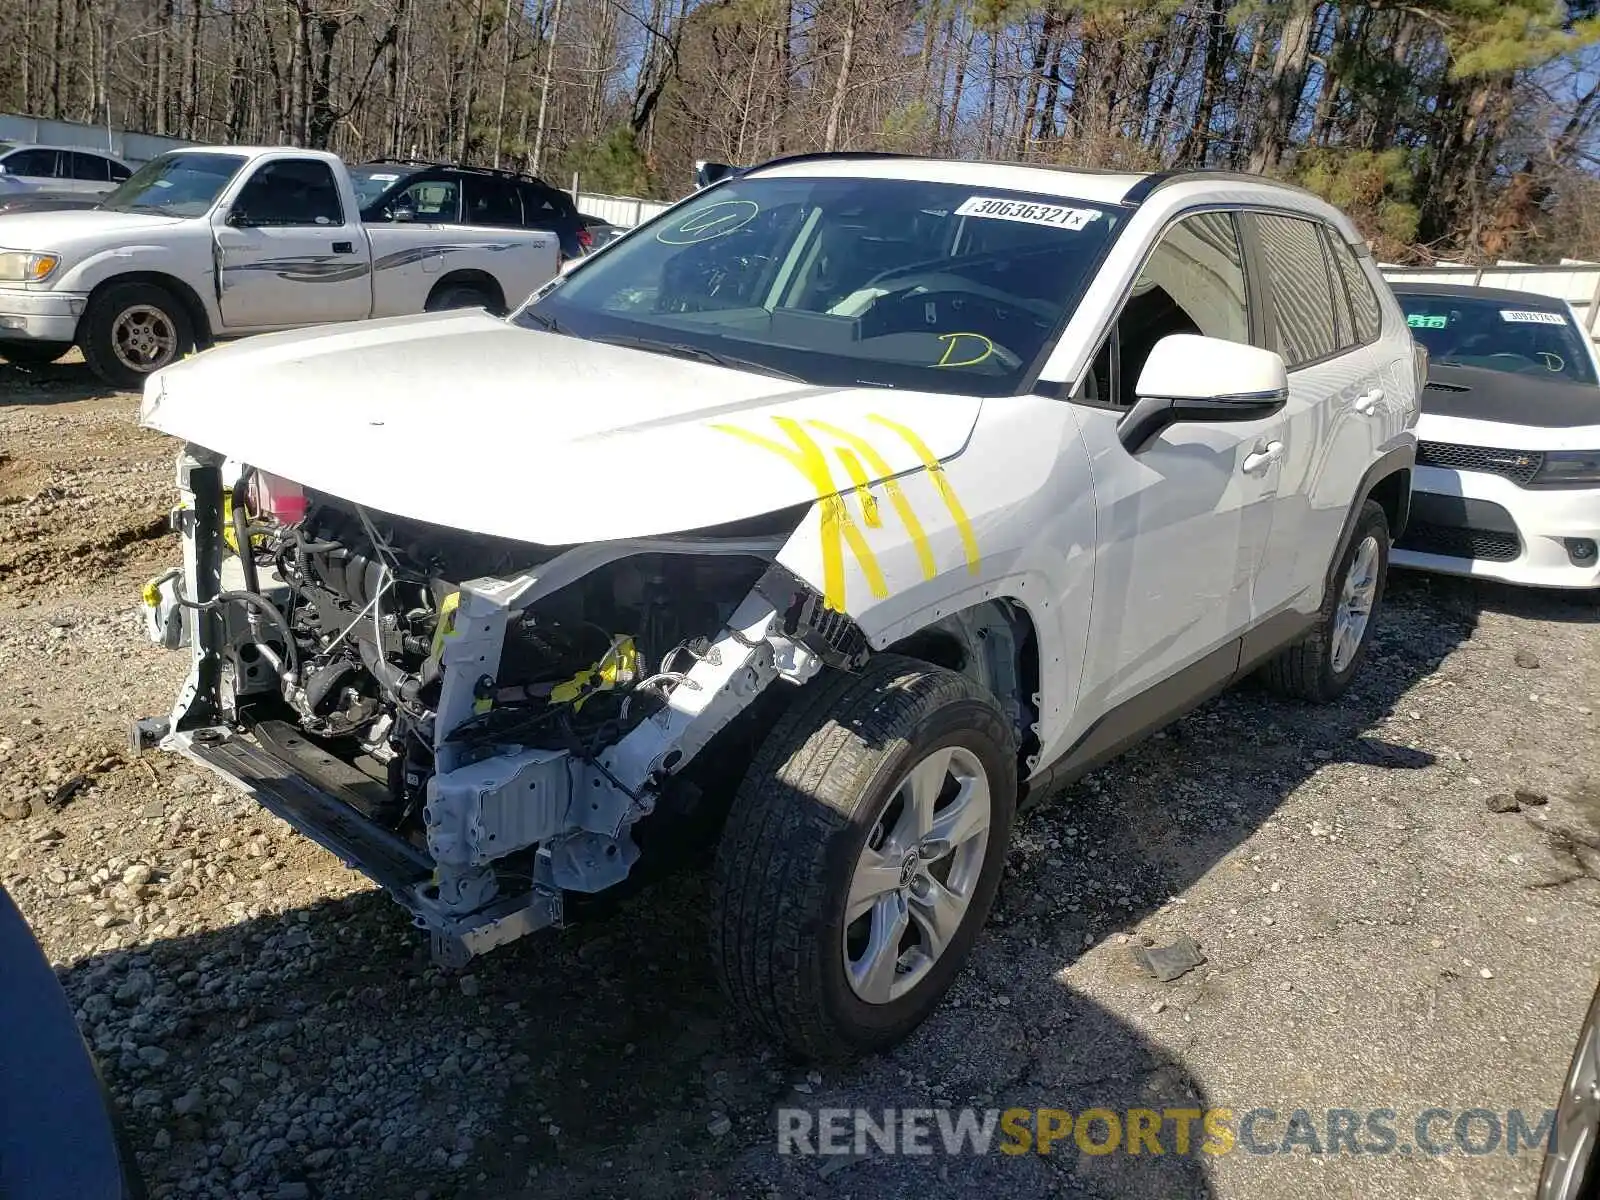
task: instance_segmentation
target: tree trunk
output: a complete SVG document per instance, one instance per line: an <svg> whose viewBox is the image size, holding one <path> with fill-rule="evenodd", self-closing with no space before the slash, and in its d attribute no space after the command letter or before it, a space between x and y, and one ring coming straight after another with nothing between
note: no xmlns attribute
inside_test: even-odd
<svg viewBox="0 0 1600 1200"><path fill-rule="evenodd" d="M1297 113L1306 78L1315 16L1320 5L1318 0L1291 0L1267 82L1265 99L1254 148L1249 159L1249 170L1258 173L1280 166Z"/></svg>
<svg viewBox="0 0 1600 1200"><path fill-rule="evenodd" d="M955 153L960 119L960 107L970 63L972 46L975 36L975 29L969 22L960 41L956 57L954 89L950 107L949 125L945 140L947 152Z"/></svg>
<svg viewBox="0 0 1600 1200"><path fill-rule="evenodd" d="M1058 35L1053 38L1050 57L1045 69L1045 77L1049 85L1044 91L1037 120L1035 138L1041 147L1059 137L1056 120L1062 86L1061 67L1064 42L1064 23L1057 18L1054 32Z"/></svg>
<svg viewBox="0 0 1600 1200"><path fill-rule="evenodd" d="M849 0L846 9L845 24L840 52L840 60L829 105L822 149L827 153L837 149L841 122L849 87L859 16L854 0Z"/></svg>
<svg viewBox="0 0 1600 1200"><path fill-rule="evenodd" d="M306 128L306 146L317 149L329 149L337 118L332 96L333 59L336 42L341 29L340 22L325 15L316 22L317 42L314 64L308 83L308 98Z"/></svg>
<svg viewBox="0 0 1600 1200"><path fill-rule="evenodd" d="M458 161L466 162L469 154L472 113L476 97L478 67L482 46L482 22L483 0L474 0L471 23L468 32L468 43L469 51L465 77L465 91L461 112L459 139L456 155Z"/></svg>
<svg viewBox="0 0 1600 1200"><path fill-rule="evenodd" d="M1044 73L1053 49L1050 14L1046 13L1041 23L1039 32L1033 43L1032 61L1022 108L1022 118L1019 124L1015 153L1018 158L1027 161L1030 135L1036 124L1036 114L1044 81Z"/></svg>
<svg viewBox="0 0 1600 1200"><path fill-rule="evenodd" d="M199 66L202 35L202 5L196 1L191 18L185 65L185 101L182 116L182 137L193 139L197 138L202 102Z"/></svg>
<svg viewBox="0 0 1600 1200"><path fill-rule="evenodd" d="M1170 141L1175 124L1174 111L1178 87L1187 76L1197 39L1193 35L1192 16L1180 31L1175 22L1169 30L1169 39L1174 33L1182 39L1176 69L1169 72L1167 86L1153 112L1154 121L1149 136L1149 144L1161 151L1161 162L1170 162L1173 148ZM1164 52L1162 62L1167 57Z"/></svg>
<svg viewBox="0 0 1600 1200"><path fill-rule="evenodd" d="M512 0L505 0L502 29L502 58L496 112L492 166L500 168L504 137L507 91L512 55Z"/></svg>
<svg viewBox="0 0 1600 1200"><path fill-rule="evenodd" d="M554 60L559 40L563 5L562 0L555 0L537 114L537 120L529 171L537 176L541 168L544 138L547 120L548 99Z"/></svg>
<svg viewBox="0 0 1600 1200"><path fill-rule="evenodd" d="M1353 21L1361 21L1361 13L1353 16L1342 7L1337 10L1334 21L1333 37L1323 64L1324 74L1313 118L1311 139L1314 144L1321 146L1328 145L1342 85L1342 66L1345 60L1346 48L1352 40Z"/></svg>
<svg viewBox="0 0 1600 1200"><path fill-rule="evenodd" d="M64 63L67 57L66 46L66 0L54 0L51 40L52 48L50 87L50 115L58 119L63 116L63 79Z"/></svg>

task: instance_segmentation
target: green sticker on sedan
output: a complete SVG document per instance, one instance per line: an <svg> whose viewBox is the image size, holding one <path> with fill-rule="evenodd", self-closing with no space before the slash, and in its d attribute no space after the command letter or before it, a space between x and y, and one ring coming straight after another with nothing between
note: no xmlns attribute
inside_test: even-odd
<svg viewBox="0 0 1600 1200"><path fill-rule="evenodd" d="M1409 314L1406 319L1408 326L1413 328L1434 329L1443 329L1448 327L1448 317L1443 315L1415 314Z"/></svg>

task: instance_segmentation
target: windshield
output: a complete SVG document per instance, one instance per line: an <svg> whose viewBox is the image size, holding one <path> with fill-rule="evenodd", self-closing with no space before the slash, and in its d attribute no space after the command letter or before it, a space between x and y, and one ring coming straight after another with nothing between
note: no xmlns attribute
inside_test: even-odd
<svg viewBox="0 0 1600 1200"><path fill-rule="evenodd" d="M817 384L885 386L979 395L1013 394L1071 314L1121 222L1117 210L1068 200L905 180L754 177L722 185L644 227L525 306L513 320L524 326L757 369Z"/></svg>
<svg viewBox="0 0 1600 1200"><path fill-rule="evenodd" d="M1595 370L1585 342L1587 335L1573 323L1566 308L1554 306L1547 298L1531 296L1515 302L1488 297L1399 293L1398 298L1405 313L1412 336L1427 349L1431 362L1441 365L1465 366L1586 384L1596 384Z"/></svg>
<svg viewBox="0 0 1600 1200"><path fill-rule="evenodd" d="M209 211L217 197L247 160L240 155L175 152L162 155L148 162L107 196L98 207L103 210L151 213L176 217L198 217Z"/></svg>
<svg viewBox="0 0 1600 1200"><path fill-rule="evenodd" d="M396 183L413 172L398 170L394 166L354 167L349 171L360 208L365 209L373 204Z"/></svg>

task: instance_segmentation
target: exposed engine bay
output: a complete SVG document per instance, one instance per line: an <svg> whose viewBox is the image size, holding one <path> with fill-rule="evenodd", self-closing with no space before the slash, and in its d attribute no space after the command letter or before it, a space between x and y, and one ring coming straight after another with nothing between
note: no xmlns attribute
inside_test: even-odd
<svg viewBox="0 0 1600 1200"><path fill-rule="evenodd" d="M439 704L443 647L457 616L462 581L513 576L535 569L553 554L542 548L477 538L387 517L373 518L327 497L314 497L301 525L275 527L260 558L270 559L288 597L283 610L300 667L298 682L285 693L305 733L350 744L386 767L391 819L397 827L419 818L433 769L433 717ZM467 762L510 743L590 756L660 708L668 691L686 678L683 670L708 651L710 640L768 567L753 556L644 553L607 564L508 619L498 672L474 697L474 714L447 735Z"/></svg>
<svg viewBox="0 0 1600 1200"><path fill-rule="evenodd" d="M169 722L147 731L255 792L263 804L384 883L433 934L436 955L455 962L561 918L562 896L610 889L627 877L640 854L633 827L676 798L698 794L692 761L722 730L757 711L756 699L778 678L802 683L825 665L850 666L868 654L861 631L773 562L799 515L679 537L557 548L474 535L372 511L273 477L187 455L179 464L186 565L146 587L146 614L158 639L190 642L194 670Z"/></svg>

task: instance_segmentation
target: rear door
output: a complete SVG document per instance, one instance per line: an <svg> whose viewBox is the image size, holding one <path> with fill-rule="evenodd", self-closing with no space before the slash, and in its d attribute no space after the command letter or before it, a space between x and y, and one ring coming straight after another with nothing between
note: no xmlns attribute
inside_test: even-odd
<svg viewBox="0 0 1600 1200"><path fill-rule="evenodd" d="M61 157L65 159L70 172L72 190L88 193L108 192L112 186L110 172L110 162L102 156L86 152L74 151L61 151Z"/></svg>
<svg viewBox="0 0 1600 1200"><path fill-rule="evenodd" d="M1309 216L1259 212L1243 218L1260 266L1269 303L1268 345L1284 358L1290 385L1284 459L1267 551L1256 583L1255 620L1261 620L1287 608L1309 611L1321 604L1322 590L1336 545L1365 472L1376 458L1385 414L1384 360L1379 342L1362 338L1371 328L1359 322L1329 245L1330 228Z"/></svg>
<svg viewBox="0 0 1600 1200"><path fill-rule="evenodd" d="M520 190L513 181L494 176L470 174L464 177L465 223L471 225L521 229L524 225L524 213Z"/></svg>
<svg viewBox="0 0 1600 1200"><path fill-rule="evenodd" d="M230 202L219 205L213 216L218 265L221 273L220 304L224 325L230 329L279 328L366 318L371 313L371 274L366 237L356 213L347 211L330 164L322 159L284 157L264 161L237 187Z"/></svg>

